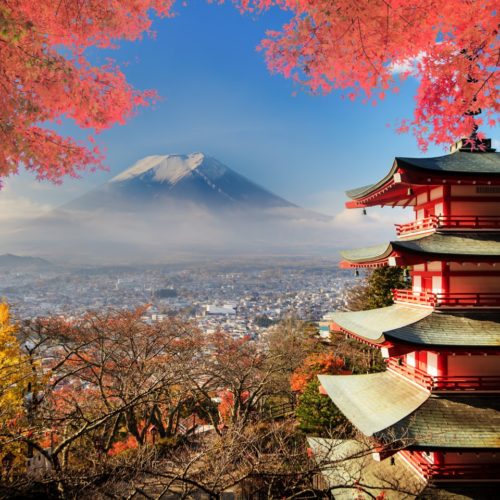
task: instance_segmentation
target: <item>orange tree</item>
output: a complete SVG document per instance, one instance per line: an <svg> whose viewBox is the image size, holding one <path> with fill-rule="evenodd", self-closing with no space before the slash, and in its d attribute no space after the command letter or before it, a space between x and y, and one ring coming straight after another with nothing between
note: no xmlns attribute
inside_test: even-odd
<svg viewBox="0 0 500 500"><path fill-rule="evenodd" d="M296 370L292 376L291 381L292 390L296 391L300 394L296 414L300 427L304 432L318 434L329 434L333 429L341 424L345 423L345 419L328 396L320 394L320 386L316 375L323 374L341 374L344 368L344 361L333 353L324 353L312 354L306 358L303 365Z"/></svg>

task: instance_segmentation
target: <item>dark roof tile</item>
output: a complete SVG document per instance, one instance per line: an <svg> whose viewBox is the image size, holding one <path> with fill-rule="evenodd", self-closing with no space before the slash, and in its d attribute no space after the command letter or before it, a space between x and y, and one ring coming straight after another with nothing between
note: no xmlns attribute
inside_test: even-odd
<svg viewBox="0 0 500 500"><path fill-rule="evenodd" d="M342 251L341 254L347 261L361 263L375 261L387 258L391 254L393 250L399 250L416 253L429 254L437 256L463 256L468 255L478 257L500 257L500 233L496 232L487 233L485 232L477 232L457 233L445 232L441 233L437 232L430 235L424 236L409 240L396 240L389 243L375 246Z"/></svg>
<svg viewBox="0 0 500 500"><path fill-rule="evenodd" d="M376 343L381 343L388 339L394 339L415 344L442 346L460 346L483 347L500 345L500 313L475 311L461 312L438 312L408 305L396 304L388 307L364 311L346 312L332 312L327 315L327 319L334 322L343 329L353 334Z"/></svg>
<svg viewBox="0 0 500 500"><path fill-rule="evenodd" d="M353 199L361 199L382 186L392 179L395 172L400 168L434 173L472 175L482 175L495 176L500 175L500 153L490 152L486 153L476 152L465 152L459 151L454 153L439 157L423 158L396 157L394 162L388 174L378 182L373 184L364 186L346 191L347 196Z"/></svg>
<svg viewBox="0 0 500 500"><path fill-rule="evenodd" d="M433 395L415 411L382 433L386 436L400 436L408 440L411 446L429 448L500 449L500 398L496 395L489 396L469 395L439 396Z"/></svg>

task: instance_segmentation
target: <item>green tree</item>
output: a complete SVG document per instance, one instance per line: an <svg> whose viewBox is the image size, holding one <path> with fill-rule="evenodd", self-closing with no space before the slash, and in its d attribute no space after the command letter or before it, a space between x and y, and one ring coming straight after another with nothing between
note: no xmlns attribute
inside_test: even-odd
<svg viewBox="0 0 500 500"><path fill-rule="evenodd" d="M266 315L258 315L257 317L256 315L254 322L258 327L267 328L272 325L276 323L275 321L270 318Z"/></svg>
<svg viewBox="0 0 500 500"><path fill-rule="evenodd" d="M392 290L396 288L406 288L409 286L405 281L404 270L399 267L390 267L386 266L375 269L369 273L362 284L352 288L347 295L347 308L352 311L356 311L372 309L393 305Z"/></svg>
<svg viewBox="0 0 500 500"><path fill-rule="evenodd" d="M296 412L296 416L299 422L299 426L301 430L309 434L329 435L332 429L346 422L345 418L328 396L320 394L319 389L320 385L318 380L315 376L306 386L303 393L300 397Z"/></svg>

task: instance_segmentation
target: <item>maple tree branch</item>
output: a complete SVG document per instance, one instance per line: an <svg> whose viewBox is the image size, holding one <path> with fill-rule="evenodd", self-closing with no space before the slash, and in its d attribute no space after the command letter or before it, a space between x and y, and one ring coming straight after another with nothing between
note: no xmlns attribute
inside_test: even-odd
<svg viewBox="0 0 500 500"><path fill-rule="evenodd" d="M363 34L362 34L360 18L358 16L357 18L357 23L361 46L363 53L370 64L374 70L375 74L374 76L378 78L379 72L380 71L376 68L368 54L364 45Z"/></svg>

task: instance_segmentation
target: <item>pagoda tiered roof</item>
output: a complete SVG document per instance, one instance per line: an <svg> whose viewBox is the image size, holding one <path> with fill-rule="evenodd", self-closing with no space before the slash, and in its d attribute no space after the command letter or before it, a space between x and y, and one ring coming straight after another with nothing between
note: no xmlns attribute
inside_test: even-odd
<svg viewBox="0 0 500 500"><path fill-rule="evenodd" d="M490 139L474 142L475 136L455 143L451 154L432 158L397 157L387 175L377 183L348 191L347 209L380 205L414 207L415 221L396 225L399 239L384 244L341 252L343 268L403 267L410 271L411 286L392 291L394 305L365 311L333 312L325 315L330 331L336 331L380 349L387 366L386 372L363 375L319 375L320 393L326 394L359 432L366 446L375 446L374 459L394 465L401 458L423 479L444 484L450 482L492 484L498 479L500 440L500 376L495 363L500 352L500 157L492 148ZM372 470L365 456L357 456L348 470ZM347 449L360 446L347 441L344 445ZM334 456L343 459L335 449Z"/></svg>
<svg viewBox="0 0 500 500"><path fill-rule="evenodd" d="M398 265L407 265L442 258L449 259L458 258L460 262L472 260L481 260L490 261L500 258L500 232L478 232L456 233L449 232L443 233L436 232L429 235L421 236L412 239L396 240L385 244L357 249L341 251L341 255L345 260L344 267L354 267L364 265L387 265L389 258L400 259L400 263L395 260Z"/></svg>
<svg viewBox="0 0 500 500"><path fill-rule="evenodd" d="M449 155L427 158L418 158L396 157L390 170L386 176L376 183L347 191L347 196L352 200L345 205L349 208L377 205L413 205L406 192L408 186L442 184L443 182L465 184L479 183L500 184L500 154L490 150L486 152L472 152L458 151Z"/></svg>
<svg viewBox="0 0 500 500"><path fill-rule="evenodd" d="M491 347L500 346L500 313L471 311L465 312L441 312L416 306L396 304L388 307L363 311L343 312L331 312L325 318L334 323L334 328L338 330L364 339L373 344L381 344L385 342L394 340L419 345L461 347Z"/></svg>
<svg viewBox="0 0 500 500"><path fill-rule="evenodd" d="M457 396L436 396L412 382L397 374L387 371L382 373L363 375L318 376L322 386L342 413L366 436L374 436L380 439L402 439L408 442L409 446L419 448L439 448L496 449L500 448L500 402L498 397L480 396L468 394Z"/></svg>
<svg viewBox="0 0 500 500"><path fill-rule="evenodd" d="M413 413L385 431L390 436L400 436L411 443L412 448L480 449L484 450L489 449L496 450L500 448L500 400L497 395L491 396L479 396L469 394L440 396L433 395Z"/></svg>
<svg viewBox="0 0 500 500"><path fill-rule="evenodd" d="M426 483L407 462L397 455L391 460L376 461L372 457L373 443L365 442L353 439L343 440L314 437L308 437L307 440L316 461L321 468L321 472L328 484L332 489L335 499L344 500L374 498L383 493L383 498L391 500L413 499L426 488ZM366 495L360 490L360 484L370 494Z"/></svg>
<svg viewBox="0 0 500 500"><path fill-rule="evenodd" d="M427 400L430 392L399 375L389 371L365 375L341 375L337 376L325 375L317 375L322 387L345 416L366 436L371 436L395 424L413 412Z"/></svg>
<svg viewBox="0 0 500 500"><path fill-rule="evenodd" d="M398 454L393 455L391 460L383 460L379 461L372 458L373 443L353 439L343 440L314 437L308 437L307 442L326 482L332 489L335 499L345 500L374 498L380 495L389 500L417 499L426 500L490 500L498 497L500 489L498 483L492 482L451 482L444 480L428 482L421 475L417 474L412 466Z"/></svg>

